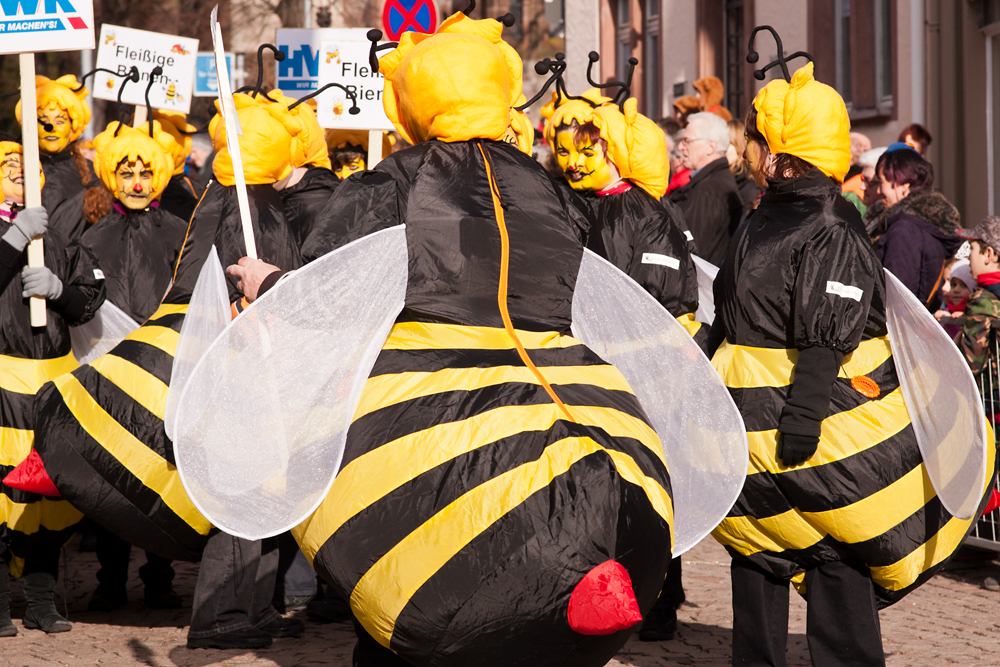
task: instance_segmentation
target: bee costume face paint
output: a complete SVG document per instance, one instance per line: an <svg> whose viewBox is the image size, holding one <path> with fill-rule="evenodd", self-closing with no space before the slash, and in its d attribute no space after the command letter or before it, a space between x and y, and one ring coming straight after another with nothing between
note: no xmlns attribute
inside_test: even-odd
<svg viewBox="0 0 1000 667"><path fill-rule="evenodd" d="M702 537L729 506L675 519L669 465L712 482L710 495L736 494L746 462L740 421L723 387L682 327L638 286L580 245L570 223L584 216L528 156L504 140L522 69L500 40L500 23L455 16L434 36L406 33L399 48L383 58L387 110L401 131L420 143L341 183L324 213L340 225L325 239L329 253L283 280L232 324L201 360L184 387L174 428L178 467L195 503L228 531L254 538L294 527L294 534L315 568L347 597L367 641L359 659L366 665L372 645L419 665L603 665L620 647L659 593L672 551L681 552ZM219 449L226 439L243 442L242 463ZM243 407L232 419L212 420L221 402ZM712 405L703 415L686 406ZM696 450L713 453L700 462Z"/></svg>

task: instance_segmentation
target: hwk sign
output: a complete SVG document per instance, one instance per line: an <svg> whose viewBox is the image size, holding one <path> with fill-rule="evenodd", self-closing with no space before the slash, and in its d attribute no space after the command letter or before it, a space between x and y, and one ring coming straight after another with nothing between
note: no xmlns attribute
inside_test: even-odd
<svg viewBox="0 0 1000 667"><path fill-rule="evenodd" d="M411 31L431 34L435 32L438 26L438 21L435 3L431 0L386 0L383 10L382 17L383 27L388 40L397 41L404 32Z"/></svg>
<svg viewBox="0 0 1000 667"><path fill-rule="evenodd" d="M92 0L0 0L0 53L17 53L87 49L94 49L93 10Z"/></svg>

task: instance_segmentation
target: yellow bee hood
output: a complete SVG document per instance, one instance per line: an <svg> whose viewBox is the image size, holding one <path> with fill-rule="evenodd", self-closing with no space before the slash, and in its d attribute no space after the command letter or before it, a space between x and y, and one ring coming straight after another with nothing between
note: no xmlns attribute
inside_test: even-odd
<svg viewBox="0 0 1000 667"><path fill-rule="evenodd" d="M608 158L617 169L621 177L629 180L655 198L660 199L665 194L669 178L669 167L665 136L663 132L654 122L637 111L637 102L635 98L626 99L622 110L608 98L601 96L599 89L594 88L584 92L583 97L599 105L595 108L585 101L560 98L553 92L553 100L542 108L541 115L547 119L545 134L550 145L554 145L555 134L560 127L591 122L600 130L600 137L608 144Z"/></svg>
<svg viewBox="0 0 1000 667"><path fill-rule="evenodd" d="M23 148L21 144L15 142L5 141L0 141L0 163L9 155L14 154L19 154L23 155ZM40 187L44 187L45 178L44 177L44 171L39 166L40 178ZM2 197L0 197L0 201L3 201Z"/></svg>
<svg viewBox="0 0 1000 667"><path fill-rule="evenodd" d="M771 154L790 154L805 160L839 182L843 181L851 162L850 122L844 101L834 88L814 80L814 63L810 62L795 72L790 83L782 79L774 80L758 92L752 103L757 112L757 128L765 137Z"/></svg>
<svg viewBox="0 0 1000 667"><path fill-rule="evenodd" d="M75 141L82 135L91 118L91 109L85 100L89 93L87 87L83 87L78 91L74 90L81 85L75 75L69 74L52 80L44 76L36 76L36 84L37 106L38 110L49 109L60 109L66 112L71 122L70 142ZM21 103L19 100L14 110L18 122L22 123L22 114Z"/></svg>
<svg viewBox="0 0 1000 667"><path fill-rule="evenodd" d="M240 144L246 184L269 184L282 180L293 171L293 139L301 130L301 123L291 115L285 104L269 102L262 97L256 99L246 94L239 93L234 95L235 106L243 133ZM214 177L223 185L230 186L235 184L232 162L228 149L225 128L221 115L217 113L210 122L209 130L217 154L213 166Z"/></svg>
<svg viewBox="0 0 1000 667"><path fill-rule="evenodd" d="M153 109L153 119L159 123L154 123L154 140L161 145L172 160L173 175L183 174L186 160L191 151L191 138L189 134L197 129L186 122L186 115L180 112ZM139 129L148 133L148 123L143 125Z"/></svg>
<svg viewBox="0 0 1000 667"><path fill-rule="evenodd" d="M524 105L528 100L522 93L515 102L515 107L510 108L509 128L507 138L510 142L515 144L520 150L528 155L532 155L534 139L534 128L529 117L523 112L515 108Z"/></svg>
<svg viewBox="0 0 1000 667"><path fill-rule="evenodd" d="M294 167L314 166L332 169L324 129L320 127L315 112L308 103L302 103L289 110L290 115L299 123L300 129L299 134L293 137L292 148L293 155L292 160ZM296 103L295 99L286 97L278 90L273 90L268 94L271 98L287 107Z"/></svg>
<svg viewBox="0 0 1000 667"><path fill-rule="evenodd" d="M113 195L117 194L116 171L121 161L135 162L138 158L153 171L152 187L153 199L158 199L169 182L173 172L173 163L169 154L158 141L148 135L148 126L138 128L122 125L115 121L108 124L107 128L93 139L96 152L94 163L94 171L106 189ZM158 121L153 121L154 138L158 133L163 133L162 127Z"/></svg>
<svg viewBox="0 0 1000 667"><path fill-rule="evenodd" d="M430 139L453 142L479 138L503 141L511 122L511 109L521 95L523 66L520 56L501 39L502 24L494 19L474 20L459 12L446 20L434 36L412 32L404 33L397 48L380 59L379 68L385 78L383 103L387 115L401 135L412 145Z"/></svg>

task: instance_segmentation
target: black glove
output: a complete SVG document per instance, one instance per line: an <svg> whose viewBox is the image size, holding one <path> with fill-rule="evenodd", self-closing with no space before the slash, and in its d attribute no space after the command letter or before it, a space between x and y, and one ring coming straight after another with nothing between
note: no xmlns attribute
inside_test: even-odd
<svg viewBox="0 0 1000 667"><path fill-rule="evenodd" d="M804 436L779 433L777 449L777 455L785 466L796 466L804 462L814 455L818 447L819 436Z"/></svg>

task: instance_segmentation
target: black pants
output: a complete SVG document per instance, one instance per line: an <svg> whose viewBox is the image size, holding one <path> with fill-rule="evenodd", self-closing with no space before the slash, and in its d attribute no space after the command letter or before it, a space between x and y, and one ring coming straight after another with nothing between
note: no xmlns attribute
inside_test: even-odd
<svg viewBox="0 0 1000 667"><path fill-rule="evenodd" d="M279 560L275 590L275 601L280 602L284 596L313 596L317 594L317 576L289 531L277 536L279 552Z"/></svg>
<svg viewBox="0 0 1000 667"><path fill-rule="evenodd" d="M401 658L394 652L378 643L364 628L356 618L353 622L358 641L353 652L352 667L412 667L412 665Z"/></svg>
<svg viewBox="0 0 1000 667"><path fill-rule="evenodd" d="M96 576L101 585L107 588L123 590L126 588L131 551L132 546L120 537L97 524L95 529L96 543L96 553L100 566ZM139 575L147 590L151 592L161 592L170 590L175 573L172 567L172 561L147 551L145 564L139 568Z"/></svg>
<svg viewBox="0 0 1000 667"><path fill-rule="evenodd" d="M271 603L277 574L278 556L277 541L273 538L257 541L250 541L218 532L209 538L203 554L194 596L191 622L188 637L198 639L250 628L259 628L280 617Z"/></svg>
<svg viewBox="0 0 1000 667"><path fill-rule="evenodd" d="M679 557L672 559L660 594L652 609L655 610L677 610L686 599L682 579L682 562Z"/></svg>
<svg viewBox="0 0 1000 667"><path fill-rule="evenodd" d="M860 563L832 562L806 571L807 603L807 639L813 667L880 667L885 665L878 614L872 584L866 568ZM789 583L765 573L747 560L734 559L731 570L734 618L733 629L733 667L785 667L788 630L789 598Z"/></svg>

